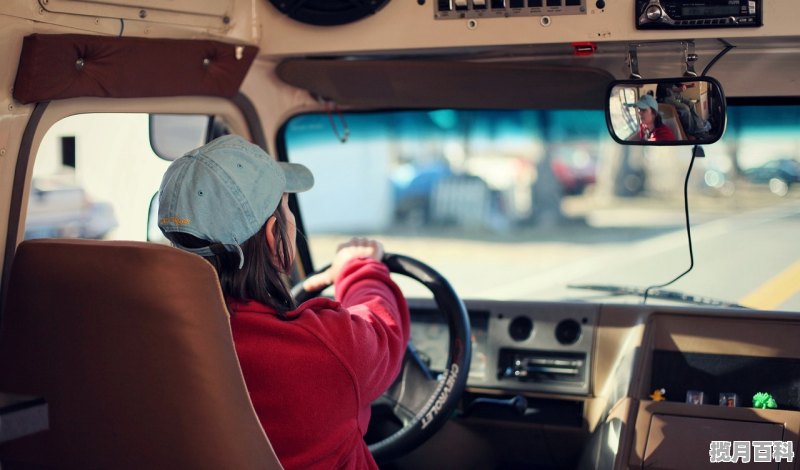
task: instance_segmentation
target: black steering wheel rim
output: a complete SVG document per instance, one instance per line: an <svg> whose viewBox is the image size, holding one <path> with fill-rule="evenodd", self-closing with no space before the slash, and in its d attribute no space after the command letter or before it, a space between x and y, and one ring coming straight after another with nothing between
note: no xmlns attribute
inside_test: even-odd
<svg viewBox="0 0 800 470"><path fill-rule="evenodd" d="M387 253L382 260L391 272L409 277L421 283L430 290L439 309L447 318L449 332L448 357L445 369L438 380L438 385L423 407L415 413L414 417L397 432L368 446L370 451L377 462L388 462L416 448L434 434L449 418L464 390L468 376L471 358L471 335L469 319L465 306L448 281L434 269L418 260L407 256ZM322 289L310 292L303 289L302 282L292 288L292 294L299 303L319 295ZM401 372L399 380L405 375Z"/></svg>

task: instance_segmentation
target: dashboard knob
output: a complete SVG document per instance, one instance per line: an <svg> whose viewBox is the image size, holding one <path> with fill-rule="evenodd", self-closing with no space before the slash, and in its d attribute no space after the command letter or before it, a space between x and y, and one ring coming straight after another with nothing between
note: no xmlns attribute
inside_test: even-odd
<svg viewBox="0 0 800 470"><path fill-rule="evenodd" d="M648 20L653 21L658 21L663 15L663 8L659 5L651 5L646 9L645 14Z"/></svg>

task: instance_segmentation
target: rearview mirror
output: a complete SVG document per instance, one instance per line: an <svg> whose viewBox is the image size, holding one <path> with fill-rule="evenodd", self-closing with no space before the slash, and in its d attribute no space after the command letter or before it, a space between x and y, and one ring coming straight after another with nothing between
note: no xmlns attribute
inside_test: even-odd
<svg viewBox="0 0 800 470"><path fill-rule="evenodd" d="M707 77L682 77L676 78L649 80L626 80L613 82L608 89L606 112L607 125L612 137L619 143L628 145L683 145L710 144L720 139L725 129L726 117L726 108L724 95L720 85L715 79Z"/></svg>

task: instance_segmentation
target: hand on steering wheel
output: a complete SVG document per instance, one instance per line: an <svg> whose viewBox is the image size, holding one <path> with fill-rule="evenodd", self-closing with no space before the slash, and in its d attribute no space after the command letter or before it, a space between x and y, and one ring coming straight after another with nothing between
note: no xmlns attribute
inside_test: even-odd
<svg viewBox="0 0 800 470"><path fill-rule="evenodd" d="M381 252L383 261L392 273L402 274L420 282L432 292L438 308L447 319L449 330L448 359L445 368L437 377L433 377L425 364L420 359L411 343L409 343L401 371L394 384L374 402L373 406L389 407L395 418L402 424L402 428L368 447L378 463L387 462L414 449L434 434L448 419L455 408L466 385L471 359L471 337L469 319L463 303L445 278L432 268L410 257L394 254L383 254L383 247L354 239L342 249L359 250L359 256L365 255L364 250L374 250L369 258ZM293 287L292 294L299 303L316 296L330 284L329 279L335 279L337 258L333 263Z"/></svg>
<svg viewBox="0 0 800 470"><path fill-rule="evenodd" d="M371 258L381 262L384 255L384 249L382 244L376 240L357 237L355 237L347 242L338 245L336 253L330 266L308 277L303 281L302 286L305 291L312 292L319 292L334 282L343 266L352 258Z"/></svg>

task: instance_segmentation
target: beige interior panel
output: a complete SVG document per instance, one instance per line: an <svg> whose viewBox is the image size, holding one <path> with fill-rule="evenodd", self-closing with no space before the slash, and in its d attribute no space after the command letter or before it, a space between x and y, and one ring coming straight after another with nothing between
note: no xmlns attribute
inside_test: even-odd
<svg viewBox="0 0 800 470"><path fill-rule="evenodd" d="M689 465L696 470L716 468L715 463L707 462L710 441L757 441L762 440L777 441L782 440L784 428L782 424L749 422L655 414L651 418L642 465L646 468L656 470L683 470ZM742 463L738 466L777 469L779 463L757 463L752 461L748 464Z"/></svg>
<svg viewBox="0 0 800 470"><path fill-rule="evenodd" d="M708 317L656 315L651 319L654 332L653 349L702 353L731 354L765 357L781 357L800 358L800 324L788 321L774 321L751 318L718 318Z"/></svg>
<svg viewBox="0 0 800 470"><path fill-rule="evenodd" d="M603 396L603 390L609 385L608 381L623 356L635 352L641 345L646 315L642 311L637 312L629 306L605 305L601 308L595 343L593 381L595 393Z"/></svg>
<svg viewBox="0 0 800 470"><path fill-rule="evenodd" d="M601 308L596 330L593 354L592 387L595 399L585 401L585 415L589 430L593 431L604 416L609 415L609 410L618 407L620 402L628 395L633 376L636 356L641 347L646 315L642 312L629 306L605 305Z"/></svg>
<svg viewBox="0 0 800 470"><path fill-rule="evenodd" d="M548 23L543 22L540 17L481 18L470 24L467 19L434 20L435 1L428 1L421 5L415 1L394 0L370 17L345 26L315 27L296 22L281 14L268 2L259 2L260 15L264 17L264 34L262 40L262 50L270 56L279 57L294 55L356 53L366 53L390 50L406 51L410 53L430 52L449 47L469 47L475 49L493 46L569 43L576 41L630 41L685 40L687 36L697 38L737 37L748 38L764 36L764 28L713 29L697 29L688 34L685 30L659 30L639 31L634 28L634 1L608 1L605 8L596 8L596 1L587 1L586 13L578 15L551 16ZM797 33L796 17L800 17L800 4L795 0L766 0L763 21L772 36L791 36Z"/></svg>
<svg viewBox="0 0 800 470"><path fill-rule="evenodd" d="M629 461L629 468L638 468L673 470L684 469L720 468L721 464L712 465L709 461L709 447L712 440L731 441L735 440L754 441L772 440L793 442L793 448L797 449L800 430L800 412L781 410L766 410L747 408L731 408L708 405L691 405L682 403L642 400L638 407L633 447ZM772 466L760 462L755 468L793 468L794 464L785 462ZM740 462L735 468L743 467Z"/></svg>

